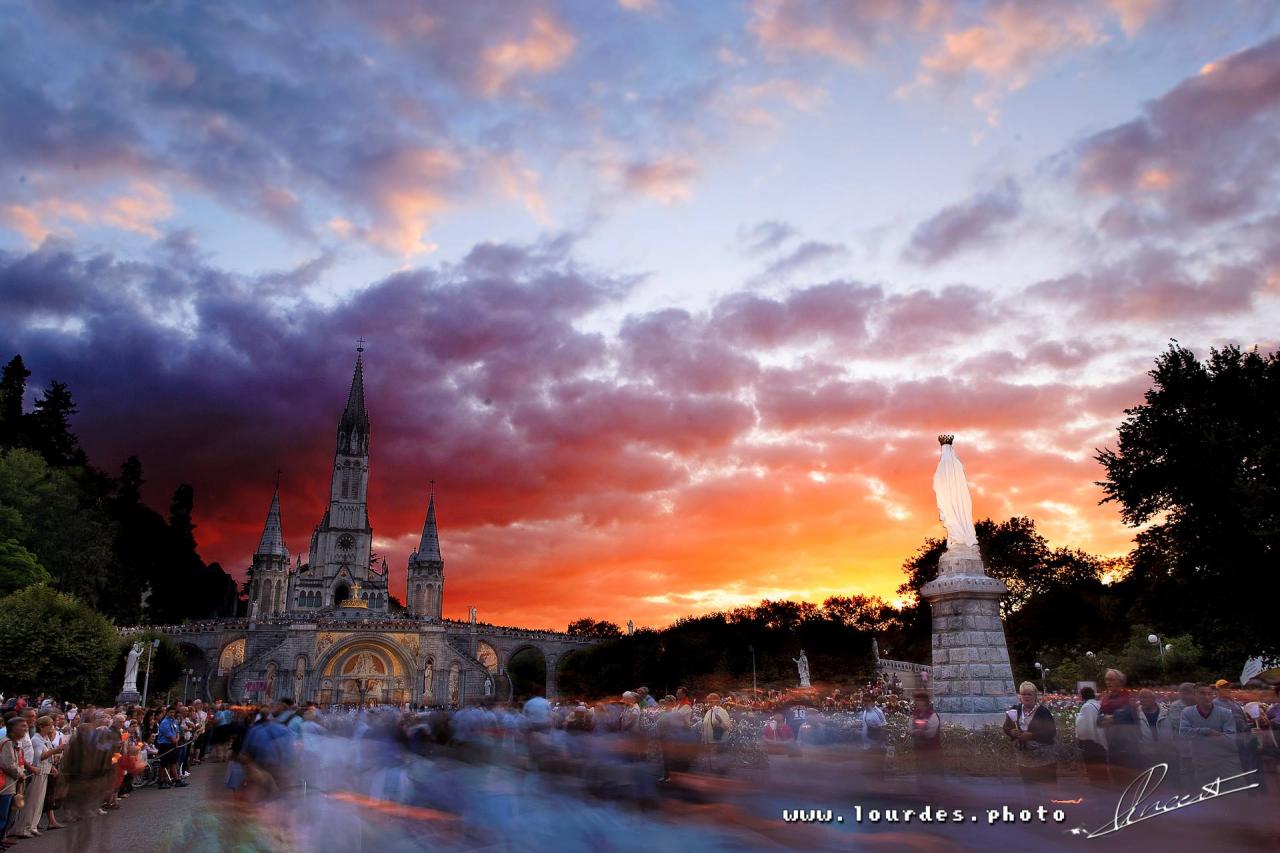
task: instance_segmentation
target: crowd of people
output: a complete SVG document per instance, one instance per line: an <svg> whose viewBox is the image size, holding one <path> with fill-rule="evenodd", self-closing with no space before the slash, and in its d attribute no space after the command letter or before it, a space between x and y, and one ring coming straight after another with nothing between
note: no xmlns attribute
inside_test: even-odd
<svg viewBox="0 0 1280 853"><path fill-rule="evenodd" d="M83 709L45 697L20 698L5 705L0 761L5 783L0 796L4 848L69 825L68 850L90 850L94 826L144 785L162 790L185 787L192 768L203 763L225 763L223 782L233 802L250 807L312 795L336 796L363 773L374 780L375 802L391 801L458 814L464 793L418 771L424 761L439 767L487 767L534 775L553 795L643 807L705 797L707 780L726 779L751 768L739 760L754 747L780 772L809 773L808 758L831 752L821 733L837 718L853 718L856 724L839 760L859 762L859 779L883 778L889 728L910 740L915 772L923 780L942 776L946 718L935 710L927 691L916 691L908 702L900 685L877 680L852 693L803 691L694 696L683 687L660 699L641 686L607 702L552 702L538 696L514 707L489 698L463 708L344 707L279 702L238 706L194 700L169 706ZM1177 699L1162 704L1150 690L1129 691L1122 673L1112 670L1103 696L1084 689L1075 738L1091 783L1123 787L1136 773L1160 761L1169 762L1172 777L1189 787L1257 768L1267 747L1254 735L1279 723L1280 705L1240 704L1227 685L1181 685ZM1027 788L1057 781L1059 760L1055 715L1029 681L1005 716L1003 729Z"/></svg>
<svg viewBox="0 0 1280 853"><path fill-rule="evenodd" d="M1100 786L1125 786L1141 771L1163 763L1168 766L1169 779L1186 790L1195 790L1216 780L1251 772L1261 794L1266 782L1266 774L1261 772L1265 761L1280 758L1275 730L1280 726L1280 700L1267 705L1258 701L1240 702L1229 681L1221 679L1214 683L1181 683L1176 698L1161 703L1152 689L1130 690L1124 673L1113 668L1105 673L1105 690L1101 696L1087 686L1080 693L1082 703L1076 724L1076 740L1090 781Z"/></svg>
<svg viewBox="0 0 1280 853"><path fill-rule="evenodd" d="M200 699L170 706L101 708L60 703L50 696L19 696L5 704L4 727L0 734L0 770L4 787L0 788L0 814L4 827L0 847L9 848L26 839L70 827L69 849L83 849L79 842L89 820L120 809L138 786L154 784L160 789L187 787L191 767L203 763L209 750L226 752L225 739L219 739L219 721L229 733L232 713L222 702L211 713Z"/></svg>

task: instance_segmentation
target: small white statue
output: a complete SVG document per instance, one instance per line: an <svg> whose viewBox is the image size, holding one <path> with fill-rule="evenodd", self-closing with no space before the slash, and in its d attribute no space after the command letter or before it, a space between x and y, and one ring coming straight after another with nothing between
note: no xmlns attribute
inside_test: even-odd
<svg viewBox="0 0 1280 853"><path fill-rule="evenodd" d="M137 687L138 666L142 648L142 644L140 642L133 645L128 654L124 676L123 693L138 693Z"/></svg>
<svg viewBox="0 0 1280 853"><path fill-rule="evenodd" d="M799 658L792 660L797 664L800 681L800 687L806 689L811 687L809 663L806 654L802 648Z"/></svg>
<svg viewBox="0 0 1280 853"><path fill-rule="evenodd" d="M631 619L628 619L627 624L627 632L628 636L632 636L635 632L635 628L634 623Z"/></svg>

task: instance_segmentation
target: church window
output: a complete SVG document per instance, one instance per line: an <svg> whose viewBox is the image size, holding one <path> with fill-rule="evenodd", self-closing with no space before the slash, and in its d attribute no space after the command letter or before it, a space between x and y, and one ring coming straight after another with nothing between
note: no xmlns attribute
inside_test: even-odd
<svg viewBox="0 0 1280 853"><path fill-rule="evenodd" d="M345 499L349 496L349 492L351 473L349 463L344 463L342 471L342 476L341 497Z"/></svg>

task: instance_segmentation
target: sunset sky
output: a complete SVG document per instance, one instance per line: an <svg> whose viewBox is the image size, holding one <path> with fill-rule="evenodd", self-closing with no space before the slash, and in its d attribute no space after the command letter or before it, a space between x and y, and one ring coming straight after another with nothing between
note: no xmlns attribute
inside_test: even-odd
<svg viewBox="0 0 1280 853"><path fill-rule="evenodd" d="M686 614L781 598L863 593L893 597L905 558L940 529L930 487L939 432L955 432L979 517L1032 516L1052 542L1107 555L1127 552L1132 533L1100 499L1094 455L1147 386L1146 370L1172 337L1201 354L1226 343L1276 348L1280 318L1280 2L1109 0L1078 2L535 0L524 2L121 3L0 0L0 359L22 352L38 389L54 377L69 383L82 411L74 423L95 465L115 472L128 454L142 457L150 503L162 512L179 482L194 484L201 556L244 575L280 468L285 542L302 554L323 510L336 427L362 335L372 432L370 520L399 595L435 479L446 569L446 616L558 629L581 615L658 626Z"/></svg>

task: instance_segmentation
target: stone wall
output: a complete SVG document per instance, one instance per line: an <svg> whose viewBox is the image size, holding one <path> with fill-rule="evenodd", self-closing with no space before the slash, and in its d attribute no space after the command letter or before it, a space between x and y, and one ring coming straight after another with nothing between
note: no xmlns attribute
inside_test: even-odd
<svg viewBox="0 0 1280 853"><path fill-rule="evenodd" d="M983 598L947 598L932 601L933 637L931 680L935 705L941 713L983 713L1002 712L1014 703L1013 679L997 599Z"/></svg>

